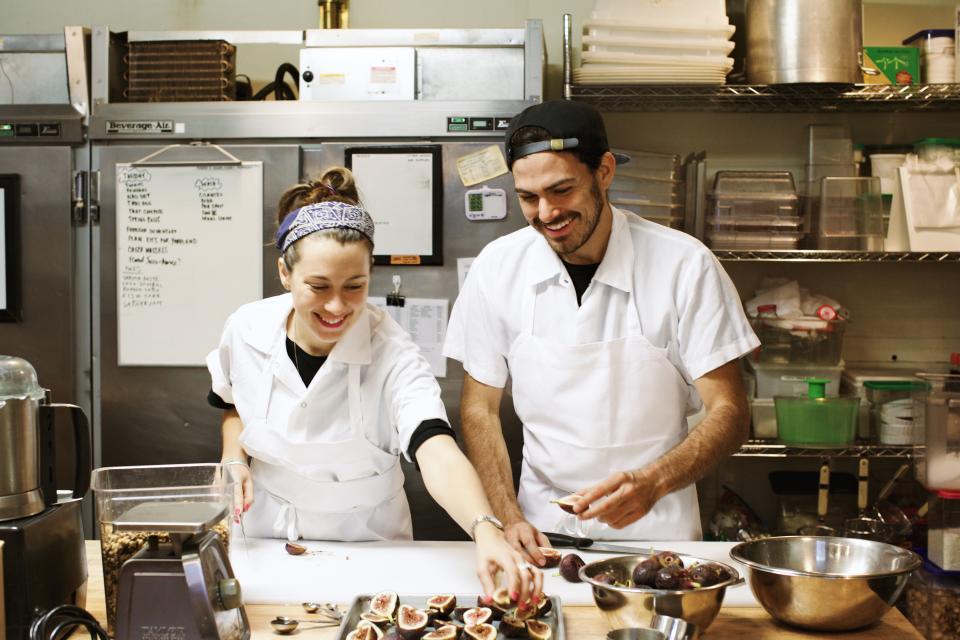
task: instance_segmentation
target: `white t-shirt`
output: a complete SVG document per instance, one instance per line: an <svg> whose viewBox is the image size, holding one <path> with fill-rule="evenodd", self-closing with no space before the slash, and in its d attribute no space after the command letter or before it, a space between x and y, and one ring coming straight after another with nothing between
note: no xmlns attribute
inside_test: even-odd
<svg viewBox="0 0 960 640"><path fill-rule="evenodd" d="M503 389L508 377L507 354L520 332L522 300L535 291L536 297L534 335L568 345L614 340L627 336L629 293L635 294L643 334L654 346L663 347L688 384L714 369L755 349L759 343L744 313L736 289L714 255L700 241L686 234L643 219L633 213L612 208L613 222L607 250L579 306L572 281L559 257L535 229L528 227L499 238L484 248L474 262L452 311L443 354L461 362L470 376L484 384ZM691 385L691 408L700 403Z"/></svg>
<svg viewBox="0 0 960 640"><path fill-rule="evenodd" d="M323 419L329 407L346 408L348 401L347 378L348 363L361 364L361 393L364 423L375 427L365 429L366 437L387 453L407 455L410 439L422 421L433 419L447 420L439 386L427 362L409 336L394 320L376 306L368 304L356 322L338 342L307 389L286 353L285 322L292 308L291 295L285 294L244 305L228 318L219 347L208 355L207 364L212 380L212 390L226 402L234 404L246 429L250 425L256 399L270 393L266 421L284 447L301 442L333 442L349 437L348 424L333 428ZM280 368L270 386L264 387L264 377L275 353L283 355L276 360ZM290 420L295 413L303 419Z"/></svg>

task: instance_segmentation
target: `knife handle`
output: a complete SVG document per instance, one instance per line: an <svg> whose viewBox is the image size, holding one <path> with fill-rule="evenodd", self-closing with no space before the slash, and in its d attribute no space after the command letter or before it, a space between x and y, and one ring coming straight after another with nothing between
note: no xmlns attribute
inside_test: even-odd
<svg viewBox="0 0 960 640"><path fill-rule="evenodd" d="M576 537L560 533L552 532L544 532L544 534L553 546L558 547L572 547L578 549L584 549L590 547L594 542L591 538Z"/></svg>

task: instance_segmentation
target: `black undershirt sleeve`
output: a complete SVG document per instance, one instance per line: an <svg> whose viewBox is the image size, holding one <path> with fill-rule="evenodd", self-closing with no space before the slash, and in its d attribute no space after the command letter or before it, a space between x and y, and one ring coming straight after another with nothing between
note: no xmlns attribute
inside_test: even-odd
<svg viewBox="0 0 960 640"><path fill-rule="evenodd" d="M419 471L419 464L417 463L416 454L420 446L432 437L440 435L448 435L456 439L455 431L443 420L439 419L429 419L420 423L411 438L408 448L408 456L414 463Z"/></svg>

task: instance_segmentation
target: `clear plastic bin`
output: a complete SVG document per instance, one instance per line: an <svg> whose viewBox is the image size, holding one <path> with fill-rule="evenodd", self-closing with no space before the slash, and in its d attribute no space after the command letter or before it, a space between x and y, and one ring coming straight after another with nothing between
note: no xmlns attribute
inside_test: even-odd
<svg viewBox="0 0 960 640"><path fill-rule="evenodd" d="M916 375L925 382L925 388L913 393L914 411L914 420L921 421L925 432L925 448L917 450L917 467L918 479L930 490L943 490L960 491L960 375L920 373Z"/></svg>
<svg viewBox="0 0 960 640"><path fill-rule="evenodd" d="M906 613L909 620L923 637L929 640L960 640L960 577L938 576L922 567L911 575L905 590Z"/></svg>
<svg viewBox="0 0 960 640"><path fill-rule="evenodd" d="M923 426L914 419L912 394L925 388L924 382L917 380L907 381L868 381L864 383L865 393L869 406L871 428L882 444L897 445L921 444L923 440Z"/></svg>
<svg viewBox="0 0 960 640"><path fill-rule="evenodd" d="M759 439L776 439L778 435L777 422L774 399L758 398L751 399L752 431L752 437Z"/></svg>
<svg viewBox="0 0 960 640"><path fill-rule="evenodd" d="M681 161L679 155L626 149L612 149L614 153L623 154L630 158L629 162L617 167L617 175L638 178L649 178L665 180L679 180Z"/></svg>
<svg viewBox="0 0 960 640"><path fill-rule="evenodd" d="M827 379L826 395L830 397L839 395L840 383L843 372L843 365L832 366L775 364L767 364L760 362L749 362L749 366L754 372L756 379L756 397L762 399L771 399L777 396L802 396L807 394L808 386L805 380L812 378Z"/></svg>
<svg viewBox="0 0 960 640"><path fill-rule="evenodd" d="M930 517L927 549L929 561L943 570L956 572L960 570L960 492L954 491L937 491L937 497L930 509Z"/></svg>
<svg viewBox="0 0 960 640"><path fill-rule="evenodd" d="M680 181L625 177L618 176L611 183L609 196L611 200L622 198L644 199L659 203L682 204L685 191L685 183Z"/></svg>
<svg viewBox="0 0 960 640"><path fill-rule="evenodd" d="M96 469L92 472L91 486L95 495L99 523L107 620L110 633L114 633L117 611L117 587L121 566L145 545L149 537L155 535L161 543L169 540L168 531L117 531L116 522L130 509L153 503L183 503L189 507L198 503L209 504L226 511L227 516L213 527L225 548L229 549L229 517L233 507L234 494L237 483L230 473L229 468L219 464L193 464L132 467L107 467Z"/></svg>
<svg viewBox="0 0 960 640"><path fill-rule="evenodd" d="M822 180L817 214L814 218L814 234L817 239L817 247L823 249L837 249L879 251L883 249L883 208L880 179L876 177L845 178L839 177L826 177Z"/></svg>
<svg viewBox="0 0 960 640"><path fill-rule="evenodd" d="M811 165L824 164L853 164L853 146L850 128L845 125L831 125L813 124L808 126L808 145L807 164Z"/></svg>
<svg viewBox="0 0 960 640"><path fill-rule="evenodd" d="M842 320L825 320L815 317L802 317L793 319L773 318L755 318L754 329L762 345L755 353L755 359L760 362L774 364L794 364L837 365L841 359L842 343L846 322Z"/></svg>
<svg viewBox="0 0 960 640"><path fill-rule="evenodd" d="M750 231L717 231L707 230L705 234L705 244L713 249L724 250L788 250L798 248L805 234L798 232L786 232L768 231L764 232Z"/></svg>

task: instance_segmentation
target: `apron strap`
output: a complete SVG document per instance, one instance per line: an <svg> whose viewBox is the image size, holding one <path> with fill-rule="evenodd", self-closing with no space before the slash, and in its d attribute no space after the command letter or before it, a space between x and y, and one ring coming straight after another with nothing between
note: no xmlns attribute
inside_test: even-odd
<svg viewBox="0 0 960 640"><path fill-rule="evenodd" d="M348 406L349 414L352 430L355 436L361 437L364 433L364 427L360 375L360 365L350 363L348 367Z"/></svg>

